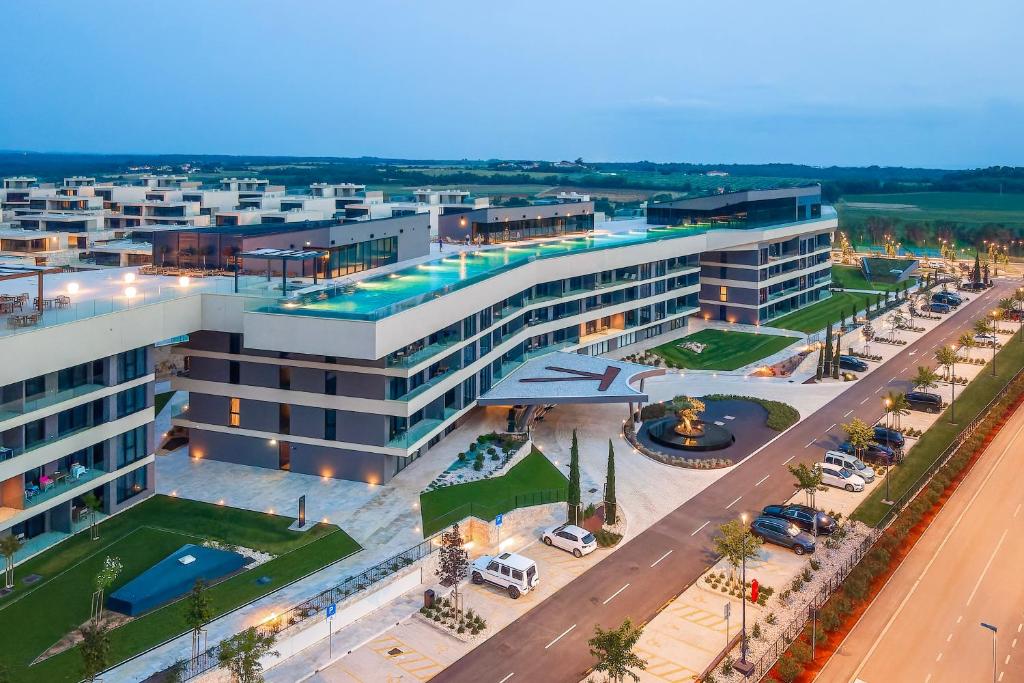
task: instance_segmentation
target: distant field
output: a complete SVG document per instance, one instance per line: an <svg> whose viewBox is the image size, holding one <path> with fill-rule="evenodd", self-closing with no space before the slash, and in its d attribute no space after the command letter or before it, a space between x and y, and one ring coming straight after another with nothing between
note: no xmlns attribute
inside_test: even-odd
<svg viewBox="0 0 1024 683"><path fill-rule="evenodd" d="M969 229L997 225L1016 230L1024 229L1024 195L1013 194L941 192L923 192L919 193L864 195L850 195L837 202L840 229L848 231L855 243L860 243L857 239L858 232L865 230L869 221L881 219L896 228L897 238L909 233L914 242L933 237L939 224L961 224ZM915 232L914 224L920 225L923 230Z"/></svg>

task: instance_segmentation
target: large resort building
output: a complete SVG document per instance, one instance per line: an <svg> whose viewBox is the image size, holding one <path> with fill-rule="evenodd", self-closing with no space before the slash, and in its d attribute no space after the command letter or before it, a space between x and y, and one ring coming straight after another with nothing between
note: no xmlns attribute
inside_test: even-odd
<svg viewBox="0 0 1024 683"><path fill-rule="evenodd" d="M154 492L154 357L157 347L172 344L185 369L172 378L172 389L189 392L188 406L172 423L188 431L190 456L372 483L386 483L458 425L501 382L530 359L556 351L600 355L677 329L682 335L691 316L758 324L829 295L829 252L837 218L814 187L717 195L650 206L647 221L594 222L593 203L574 198L513 209L464 206L354 222L338 216L312 222L172 227L154 233L151 275L131 269L51 274L41 267L0 267L0 294L15 298L39 285L42 300L34 310L32 296L8 307L10 321L0 332L4 368L0 388L0 531L53 542L82 524L85 494L94 493L107 515ZM358 186L313 185L309 198L358 199ZM230 178L218 192L261 193L266 185ZM220 274L197 278L203 269Z"/></svg>

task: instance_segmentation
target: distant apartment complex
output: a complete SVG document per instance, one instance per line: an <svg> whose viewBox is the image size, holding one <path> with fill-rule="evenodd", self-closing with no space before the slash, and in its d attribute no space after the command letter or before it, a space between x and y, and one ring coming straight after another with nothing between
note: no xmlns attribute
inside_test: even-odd
<svg viewBox="0 0 1024 683"><path fill-rule="evenodd" d="M367 202L362 186L313 184L304 195L283 195L266 220L245 224L159 226L153 233L150 259L157 271L228 273L204 278L128 273L133 283L99 279L77 284L78 273L39 275L71 303L64 308L42 309L33 323L0 330L0 352L17 360L4 372L0 418L0 480L4 481L0 528L29 537L56 538L81 524L84 493L96 493L108 514L153 492L153 358L155 345L172 342L187 369L172 379L172 388L189 392L188 408L172 422L188 430L191 456L324 476L384 484L455 428L493 388L528 360L557 350L599 355L686 327L691 316L759 323L828 296L828 253L837 218L816 187L731 194L651 205L647 224L636 221L595 225L593 203L581 195L520 208L470 207L458 199L437 215L440 244L432 247L430 211L353 221L337 215L316 221L274 221L277 213L321 211L323 200L333 200L335 212ZM30 279L0 276L0 293L9 295L34 287L33 269L24 267ZM253 180L228 179L217 192L258 193L272 190ZM240 212L209 208L212 217Z"/></svg>

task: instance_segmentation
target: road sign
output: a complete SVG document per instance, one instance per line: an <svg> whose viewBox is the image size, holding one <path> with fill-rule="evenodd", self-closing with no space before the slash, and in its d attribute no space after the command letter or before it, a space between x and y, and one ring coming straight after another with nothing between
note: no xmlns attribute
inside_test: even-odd
<svg viewBox="0 0 1024 683"><path fill-rule="evenodd" d="M723 613L723 618L729 619L731 615L731 604L727 602L724 604Z"/></svg>
<svg viewBox="0 0 1024 683"><path fill-rule="evenodd" d="M329 646L329 658L333 660L333 630L331 620L335 616L337 608L336 603L330 603L326 609L326 619L328 624Z"/></svg>
<svg viewBox="0 0 1024 683"><path fill-rule="evenodd" d="M497 514L495 520L495 525L498 527L502 526L503 520L503 514Z"/></svg>
<svg viewBox="0 0 1024 683"><path fill-rule="evenodd" d="M336 613L337 606L336 603L332 603L327 606L326 613L326 617L329 619L333 617Z"/></svg>

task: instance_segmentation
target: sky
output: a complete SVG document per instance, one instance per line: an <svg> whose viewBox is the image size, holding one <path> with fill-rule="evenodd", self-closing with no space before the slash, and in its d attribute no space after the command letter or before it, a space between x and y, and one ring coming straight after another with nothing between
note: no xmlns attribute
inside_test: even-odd
<svg viewBox="0 0 1024 683"><path fill-rule="evenodd" d="M1024 50L1019 42L1024 6L1019 0L747 1L732 0L447 2L210 0L157 2L106 0L91 2L4 2L0 78L0 149L85 152L358 156L453 159L472 158L635 160L729 163L791 162L819 165L893 165L953 168L1024 164Z"/></svg>

